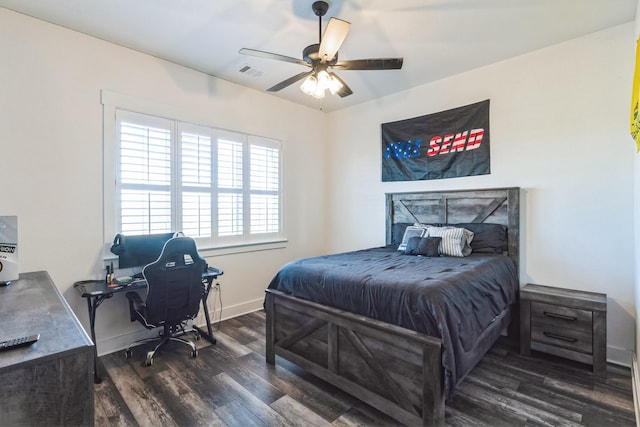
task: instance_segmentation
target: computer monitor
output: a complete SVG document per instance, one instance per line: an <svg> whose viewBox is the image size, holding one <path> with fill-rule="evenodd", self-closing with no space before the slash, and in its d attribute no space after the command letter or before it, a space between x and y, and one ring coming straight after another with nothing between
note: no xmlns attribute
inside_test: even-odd
<svg viewBox="0 0 640 427"><path fill-rule="evenodd" d="M163 249L165 242L174 237L174 233L162 233L160 234L136 235L127 236L120 234L117 235L111 248L111 252L119 256L119 269L139 267L143 267L157 260Z"/></svg>

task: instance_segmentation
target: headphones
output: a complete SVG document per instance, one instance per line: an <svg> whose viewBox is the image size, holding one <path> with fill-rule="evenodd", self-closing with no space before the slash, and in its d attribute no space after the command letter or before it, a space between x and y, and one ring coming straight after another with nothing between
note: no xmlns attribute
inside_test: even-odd
<svg viewBox="0 0 640 427"><path fill-rule="evenodd" d="M116 234L112 246L111 245L110 250L113 254L117 255L120 255L125 252L126 237L122 234Z"/></svg>

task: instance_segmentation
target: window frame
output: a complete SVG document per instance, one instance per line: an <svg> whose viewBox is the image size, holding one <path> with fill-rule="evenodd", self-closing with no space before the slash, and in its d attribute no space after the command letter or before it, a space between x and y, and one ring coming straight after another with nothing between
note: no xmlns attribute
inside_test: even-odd
<svg viewBox="0 0 640 427"><path fill-rule="evenodd" d="M211 131L212 150L211 157L211 197L218 197L217 158L217 141L220 136L242 137L243 167L243 234L238 236L217 236L218 222L218 200L212 201L211 221L212 227L210 238L195 237L199 251L205 251L204 255L217 255L239 253L282 248L287 244L284 213L284 142L277 139L224 129L196 118L193 114L184 112L169 106L149 102L102 90L101 101L103 108L103 217L104 259L108 261L116 258L109 250L110 244L118 229L120 210L119 202L120 176L118 112L146 117L154 116L159 120L167 120L174 123L172 134L172 150L179 150L183 130L188 131L195 129ZM250 141L259 141L261 145L278 147L279 155L279 187L278 191L279 231L274 233L252 235L249 228L250 214L249 206L250 190L249 170L248 166ZM172 154L172 177L171 188L172 201L171 214L173 227L182 223L181 200L183 187L180 160L181 152Z"/></svg>

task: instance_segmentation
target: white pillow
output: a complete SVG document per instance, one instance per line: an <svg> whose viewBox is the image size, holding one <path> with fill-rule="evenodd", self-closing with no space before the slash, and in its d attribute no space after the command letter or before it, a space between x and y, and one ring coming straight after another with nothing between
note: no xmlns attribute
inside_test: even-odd
<svg viewBox="0 0 640 427"><path fill-rule="evenodd" d="M427 234L430 237L441 237L442 239L439 248L439 253L442 255L460 257L468 256L471 252L470 244L474 237L474 233L464 228L448 227L428 227Z"/></svg>
<svg viewBox="0 0 640 427"><path fill-rule="evenodd" d="M398 248L398 251L404 251L406 248L408 242L411 237L422 237L426 234L427 228L420 226L421 227L413 226L408 226L405 230L403 238L401 243Z"/></svg>

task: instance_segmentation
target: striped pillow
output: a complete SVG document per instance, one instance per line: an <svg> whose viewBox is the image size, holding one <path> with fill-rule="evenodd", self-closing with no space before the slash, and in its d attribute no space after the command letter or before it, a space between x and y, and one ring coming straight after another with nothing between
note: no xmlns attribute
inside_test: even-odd
<svg viewBox="0 0 640 427"><path fill-rule="evenodd" d="M427 234L430 237L441 237L442 239L439 248L440 255L460 257L468 256L471 252L470 244L473 239L474 234L468 230L463 228L447 227L428 227Z"/></svg>

